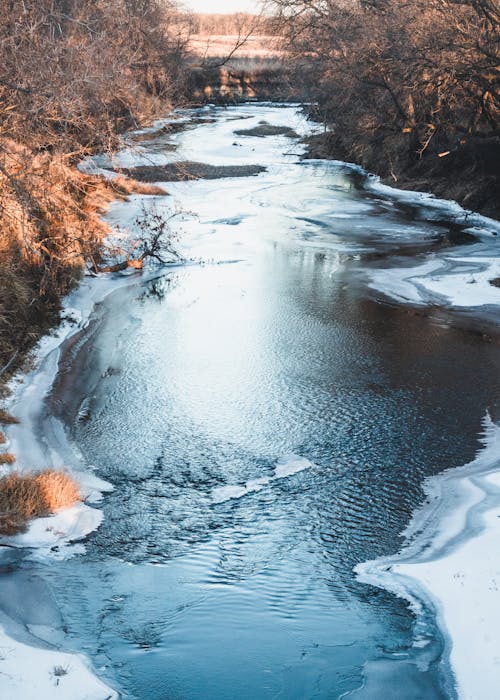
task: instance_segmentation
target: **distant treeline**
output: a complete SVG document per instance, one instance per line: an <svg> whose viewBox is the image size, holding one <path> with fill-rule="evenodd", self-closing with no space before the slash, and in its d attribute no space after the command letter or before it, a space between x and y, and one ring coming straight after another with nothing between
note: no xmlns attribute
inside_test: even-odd
<svg viewBox="0 0 500 700"><path fill-rule="evenodd" d="M208 36L216 35L231 36L236 36L252 32L258 34L265 34L272 33L275 27L274 23L271 19L253 14L245 13L219 14L211 13L195 13L191 15L192 29L193 33Z"/></svg>
<svg viewBox="0 0 500 700"><path fill-rule="evenodd" d="M334 132L322 146L338 157L355 161L395 182L433 188L438 193L459 199L468 206L500 216L500 141L499 118L500 98L499 47L500 5L496 0L331 0L270 0L277 15L277 31L284 33L286 47L296 66L296 80L309 87L310 99L317 102L317 115L332 126Z"/></svg>

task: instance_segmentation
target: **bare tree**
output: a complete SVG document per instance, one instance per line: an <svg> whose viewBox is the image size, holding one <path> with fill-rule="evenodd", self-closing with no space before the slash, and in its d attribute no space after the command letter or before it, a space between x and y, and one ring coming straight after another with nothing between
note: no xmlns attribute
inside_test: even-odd
<svg viewBox="0 0 500 700"><path fill-rule="evenodd" d="M310 99L317 102L321 114L332 127L331 144L341 154L395 179L425 161L427 168L443 168L443 162L454 163L458 169L476 169L480 175L490 179L498 176L490 162L499 155L499 75L500 61L498 37L499 7L497 0L356 0L342 2L333 0L271 0L288 50L295 56L298 79L311 86ZM481 144L489 142L490 156Z"/></svg>

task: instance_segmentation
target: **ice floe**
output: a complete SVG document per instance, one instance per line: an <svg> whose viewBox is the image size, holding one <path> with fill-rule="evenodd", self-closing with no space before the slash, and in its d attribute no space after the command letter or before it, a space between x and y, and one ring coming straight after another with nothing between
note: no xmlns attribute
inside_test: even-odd
<svg viewBox="0 0 500 700"><path fill-rule="evenodd" d="M280 458L277 462L272 476L266 476L250 480L243 485L229 485L215 488L212 492L211 497L212 503L219 504L229 500L238 499L248 494L262 490L265 487L280 479L287 478L314 466L312 462L305 458L295 454L291 453Z"/></svg>

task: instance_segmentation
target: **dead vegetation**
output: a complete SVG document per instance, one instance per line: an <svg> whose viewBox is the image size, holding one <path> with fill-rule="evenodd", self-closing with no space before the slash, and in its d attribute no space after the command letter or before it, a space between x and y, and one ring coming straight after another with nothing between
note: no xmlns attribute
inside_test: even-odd
<svg viewBox="0 0 500 700"><path fill-rule="evenodd" d="M8 364L15 355L28 349L42 333L46 332L57 316L61 296L68 292L81 276L87 261L96 264L101 258L103 240L110 230L100 217L111 201L126 198L129 194L166 195L164 188L120 176L112 180L83 174L68 164L63 156L56 157L46 153L33 154L11 141L0 156L0 220L3 226L0 232L0 368L9 369Z"/></svg>
<svg viewBox="0 0 500 700"><path fill-rule="evenodd" d="M109 238L106 244L107 254L105 258L118 261L111 264L103 265L94 264L90 270L95 273L102 273L119 272L130 268L142 271L147 261L153 260L161 264L178 262L183 259L177 249L179 234L171 228L170 223L177 215L175 211L167 216L157 210L154 205L147 208L143 205L142 212L134 221L134 228L141 233L136 237L131 237L126 230L123 235L119 230Z"/></svg>
<svg viewBox="0 0 500 700"><path fill-rule="evenodd" d="M80 500L78 488L74 480L66 472L47 469L41 472L24 474L12 472L0 478L0 535L13 535L25 531L30 519L49 515L63 508L68 507ZM18 424L19 420L3 409L0 409L0 424ZM0 452L0 465L13 465L16 461L15 455L7 452ZM0 431L0 444L6 444L6 435Z"/></svg>
<svg viewBox="0 0 500 700"><path fill-rule="evenodd" d="M133 194L165 194L161 188L120 178L112 182L82 174L75 167L79 159L97 150L113 149L118 143L118 133L162 113L181 98L184 88L185 54L189 30L185 16L179 13L175 4L166 0L29 0L1 4L0 16L0 381L17 368L25 353L57 320L60 300L81 275L87 261L97 262L102 242L108 230L99 216L112 199Z"/></svg>
<svg viewBox="0 0 500 700"><path fill-rule="evenodd" d="M3 409L0 409L0 424L19 424L20 421L17 417L13 416Z"/></svg>
<svg viewBox="0 0 500 700"><path fill-rule="evenodd" d="M133 187L132 183L126 187L121 180L115 183L84 175L68 164L63 157L56 157L47 153L32 154L31 150L12 141L4 141L0 157L0 290L0 367L7 369L11 359L29 348L43 332L47 331L57 315L60 296L67 292L81 275L86 259L97 256L103 238L108 230L99 215L113 198L126 196Z"/></svg>
<svg viewBox="0 0 500 700"><path fill-rule="evenodd" d="M63 508L71 506L80 500L78 488L73 479L67 473L60 471L47 470L32 474L22 474L15 472L0 478L0 535L13 535L26 531L29 520L37 517L47 516Z"/></svg>
<svg viewBox="0 0 500 700"><path fill-rule="evenodd" d="M431 188L438 194L459 199L465 206L498 216L500 212L500 147L499 124L500 96L500 55L498 49L499 4L497 0L357 0L348 3L334 0L269 0L278 13L277 25L284 36L284 46L295 59L296 77L309 91L309 99L316 103L315 117L329 126L332 132L326 144L331 156L358 163L398 185Z"/></svg>
<svg viewBox="0 0 500 700"><path fill-rule="evenodd" d="M209 13L211 14L197 13L190 16L191 34L189 40L189 49L197 63L208 66L222 66L230 63L232 67L248 67L248 61L256 63L276 59L282 56L277 43L277 37L272 34L273 23L265 15L236 12L228 14ZM246 65L240 64L246 61Z"/></svg>

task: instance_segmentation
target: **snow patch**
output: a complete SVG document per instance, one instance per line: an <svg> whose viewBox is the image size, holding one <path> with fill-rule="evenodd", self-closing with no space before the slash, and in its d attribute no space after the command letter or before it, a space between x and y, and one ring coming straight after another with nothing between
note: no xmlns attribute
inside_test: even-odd
<svg viewBox="0 0 500 700"><path fill-rule="evenodd" d="M409 542L398 555L358 565L355 570L360 581L385 588L410 601L418 616L425 605L434 611L447 641L446 647L459 699L497 700L500 681L500 608L498 604L500 592L500 561L497 555L500 538L500 426L493 423L488 416L485 420L483 440L484 447L472 462L457 469L450 469L426 481L425 488L428 497L424 506L416 512L405 534Z"/></svg>
<svg viewBox="0 0 500 700"><path fill-rule="evenodd" d="M118 694L92 674L81 655L63 653L57 650L33 648L8 637L0 626L0 668L2 697L20 700L108 700L117 700Z"/></svg>
<svg viewBox="0 0 500 700"><path fill-rule="evenodd" d="M57 559L62 559L85 552L85 546L72 544L83 539L101 525L103 516L102 511L92 508L84 503L79 503L50 516L39 518L30 521L27 531L13 536L3 537L1 541L3 545L19 548L25 548L35 550L30 557L42 561L48 558Z"/></svg>

